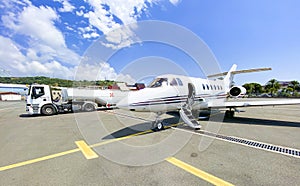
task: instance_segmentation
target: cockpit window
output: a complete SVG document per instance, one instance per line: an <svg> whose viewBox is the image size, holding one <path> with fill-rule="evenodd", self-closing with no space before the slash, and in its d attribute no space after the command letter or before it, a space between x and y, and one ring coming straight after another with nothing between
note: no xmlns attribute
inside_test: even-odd
<svg viewBox="0 0 300 186"><path fill-rule="evenodd" d="M160 87L164 84L166 84L167 86L168 82L168 79L166 78L157 78L148 86L151 88Z"/></svg>
<svg viewBox="0 0 300 186"><path fill-rule="evenodd" d="M174 77L170 83L171 86L177 86L178 84L175 78Z"/></svg>
<svg viewBox="0 0 300 186"><path fill-rule="evenodd" d="M183 84L181 80L182 79L176 78L177 81L179 86L183 86Z"/></svg>
<svg viewBox="0 0 300 186"><path fill-rule="evenodd" d="M170 86L183 86L183 84L180 78L173 78L170 82Z"/></svg>

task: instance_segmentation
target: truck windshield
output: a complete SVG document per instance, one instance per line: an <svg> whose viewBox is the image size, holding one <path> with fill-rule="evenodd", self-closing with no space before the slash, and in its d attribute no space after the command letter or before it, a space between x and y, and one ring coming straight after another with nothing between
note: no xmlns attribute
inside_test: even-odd
<svg viewBox="0 0 300 186"><path fill-rule="evenodd" d="M157 78L153 80L153 82L148 86L151 88L160 87L164 84L168 85L168 79L166 78Z"/></svg>
<svg viewBox="0 0 300 186"><path fill-rule="evenodd" d="M28 97L31 93L31 86L29 86L28 89L27 95Z"/></svg>

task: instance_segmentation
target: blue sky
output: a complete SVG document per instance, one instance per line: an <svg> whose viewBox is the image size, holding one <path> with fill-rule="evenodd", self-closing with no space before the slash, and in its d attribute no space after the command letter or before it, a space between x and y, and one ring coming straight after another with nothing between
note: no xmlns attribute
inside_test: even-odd
<svg viewBox="0 0 300 186"><path fill-rule="evenodd" d="M233 63L237 64L239 69L243 69L263 67L272 67L273 71L260 73L239 75L234 79L238 85L247 82L258 82L263 84L271 78L282 80L300 80L299 66L300 52L300 2L295 0L281 1L272 0L259 1L253 0L245 1L230 0L226 1L170 0L133 0L129 1L115 0L92 0L80 1L56 0L52 1L24 0L19 1L3 0L0 4L0 63L1 75L20 76L33 76L42 75L46 76L73 79L75 75L79 76L77 68L84 56L88 54L91 47L100 38L123 25L136 24L144 20L157 20L171 22L185 27L194 33L204 41L214 54L222 71L227 71ZM176 67L172 68L151 68L145 65L146 70L139 64L137 71L143 71L147 74L157 75L164 72L169 73L176 72L177 66L183 67L187 74L193 76L203 77L203 73L193 63L191 58L178 49L158 43L133 44L129 36L138 26L124 31L117 53L108 61L97 61L97 67L90 65L86 65L86 73L81 73L81 78L92 79L114 79L119 75L120 79L130 78L141 79L133 74L126 75L121 73L132 71L127 69L134 63L144 63L147 57L156 61L152 64L160 65L157 61L162 60L162 64L168 65L171 61ZM155 72L155 69L167 69L169 70Z"/></svg>

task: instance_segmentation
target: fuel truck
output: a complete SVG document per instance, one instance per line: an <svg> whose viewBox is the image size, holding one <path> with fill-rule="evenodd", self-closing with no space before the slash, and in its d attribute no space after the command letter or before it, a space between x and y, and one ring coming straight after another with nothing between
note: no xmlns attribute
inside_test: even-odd
<svg viewBox="0 0 300 186"><path fill-rule="evenodd" d="M48 85L43 85L35 84L29 86L28 90L28 94L26 100L26 112L30 115L40 115L38 114L47 115L51 115L68 112L74 112L83 111L90 112L95 110L99 107L111 108L115 106L117 102L123 98L128 95L129 90L111 89L104 89L76 88L68 88L52 87Z"/></svg>

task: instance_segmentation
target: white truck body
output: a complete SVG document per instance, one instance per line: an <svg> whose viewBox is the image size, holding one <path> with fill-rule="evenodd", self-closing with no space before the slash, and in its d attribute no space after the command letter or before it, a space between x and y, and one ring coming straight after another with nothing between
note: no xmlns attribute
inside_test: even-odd
<svg viewBox="0 0 300 186"><path fill-rule="evenodd" d="M26 110L29 115L38 114L49 115L66 112L77 111L92 111L97 109L97 107L105 106L106 108L114 107L118 101L127 96L128 92L129 91L125 91L108 89L103 90L99 89L75 88L53 88L48 85L30 85L28 95L26 101Z"/></svg>

